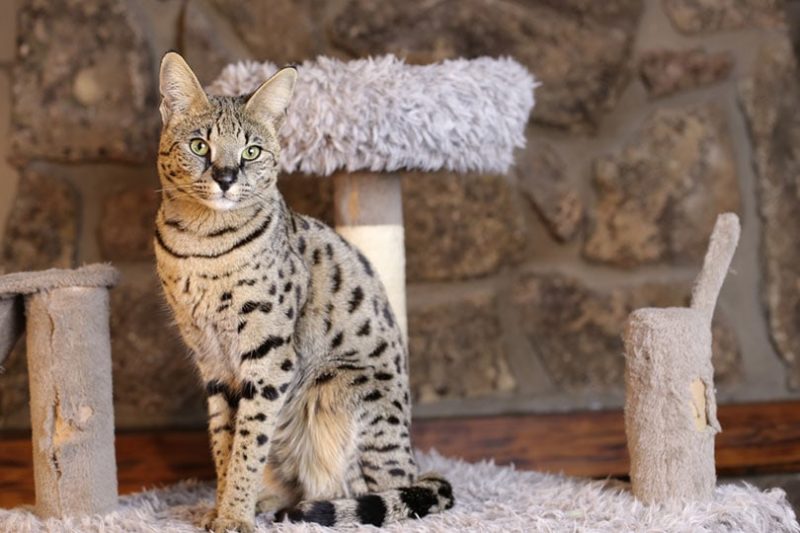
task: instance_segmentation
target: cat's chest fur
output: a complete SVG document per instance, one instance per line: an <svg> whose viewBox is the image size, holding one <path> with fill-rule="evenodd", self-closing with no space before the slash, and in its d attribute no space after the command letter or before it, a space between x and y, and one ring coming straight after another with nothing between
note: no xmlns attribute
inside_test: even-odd
<svg viewBox="0 0 800 533"><path fill-rule="evenodd" d="M253 348L253 344L276 324L295 320L305 300L309 274L299 257L289 246L287 240L265 235L218 257L186 257L184 250L202 250L204 237L183 235L170 248L156 247L158 269L164 291L183 336L190 345L201 366L223 378L233 374L244 352ZM159 236L168 246L169 233ZM238 235L238 242L248 237Z"/></svg>

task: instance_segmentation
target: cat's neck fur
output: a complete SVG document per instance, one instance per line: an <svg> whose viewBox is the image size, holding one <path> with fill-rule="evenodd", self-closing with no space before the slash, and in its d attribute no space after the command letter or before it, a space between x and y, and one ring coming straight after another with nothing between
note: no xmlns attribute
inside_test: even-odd
<svg viewBox="0 0 800 533"><path fill-rule="evenodd" d="M223 211L210 208L195 201L178 198L162 193L161 211L168 224L178 225L182 230L202 236L225 230L225 228L240 227L248 220L252 219L259 211L273 214L274 221L272 231L277 230L286 223L288 207L280 194L274 188L269 192L265 192L261 201L244 207Z"/></svg>

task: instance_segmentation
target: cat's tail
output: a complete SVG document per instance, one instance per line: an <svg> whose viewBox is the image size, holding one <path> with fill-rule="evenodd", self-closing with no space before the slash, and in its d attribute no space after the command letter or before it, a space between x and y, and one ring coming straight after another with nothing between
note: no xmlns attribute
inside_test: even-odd
<svg viewBox="0 0 800 533"><path fill-rule="evenodd" d="M301 502L297 507L279 512L276 516L276 521L281 521L285 518L292 522L312 522L327 526L341 526L366 524L381 526L408 518L420 518L432 513L437 513L453 507L454 501L451 484L438 474L429 473L421 476L409 486L390 489L381 492L366 494L355 498L324 501L313 501Z"/></svg>

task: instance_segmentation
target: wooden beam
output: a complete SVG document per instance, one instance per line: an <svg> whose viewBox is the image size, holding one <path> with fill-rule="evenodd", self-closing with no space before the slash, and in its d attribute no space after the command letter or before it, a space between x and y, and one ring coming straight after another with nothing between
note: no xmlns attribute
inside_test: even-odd
<svg viewBox="0 0 800 533"><path fill-rule="evenodd" d="M625 477L629 471L622 411L603 411L545 415L529 415L415 420L413 431L414 445L425 450L434 448L444 455L475 461L493 458L497 464L514 463L518 468L589 477ZM719 475L742 475L785 472L800 472L800 402L773 403L721 406L719 416L723 429L716 441L716 464ZM214 472L209 453L207 434L203 431L153 431L117 434L116 445L120 493L126 493L190 478L213 479ZM0 508L34 502L30 436L23 434L0 435Z"/></svg>

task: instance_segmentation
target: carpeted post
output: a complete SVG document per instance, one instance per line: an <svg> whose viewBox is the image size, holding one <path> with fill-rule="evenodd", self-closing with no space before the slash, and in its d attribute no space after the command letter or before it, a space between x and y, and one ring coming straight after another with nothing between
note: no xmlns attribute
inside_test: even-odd
<svg viewBox="0 0 800 533"><path fill-rule="evenodd" d="M394 173L374 174L340 172L333 176L336 231L360 250L374 267L385 287L390 304L406 341L407 337L406 297L405 288L405 257L401 186L399 175Z"/></svg>
<svg viewBox="0 0 800 533"><path fill-rule="evenodd" d="M34 471L36 495L36 513L43 518L94 514L108 512L117 506L117 490L112 393L108 287L115 285L118 273L112 268L102 264L74 270L54 270L0 276L0 297L5 301L25 295L26 339L30 389Z"/></svg>
<svg viewBox="0 0 800 533"><path fill-rule="evenodd" d="M720 427L717 417L713 378L711 321L718 295L737 244L740 231L738 217L731 213L718 216L701 272L696 280L690 308L640 309L630 314L624 334L626 353L625 379L626 383L625 424L631 463L630 475L633 493L639 500L648 503L669 503L684 500L707 500L711 498L716 482L714 455L714 438Z"/></svg>

